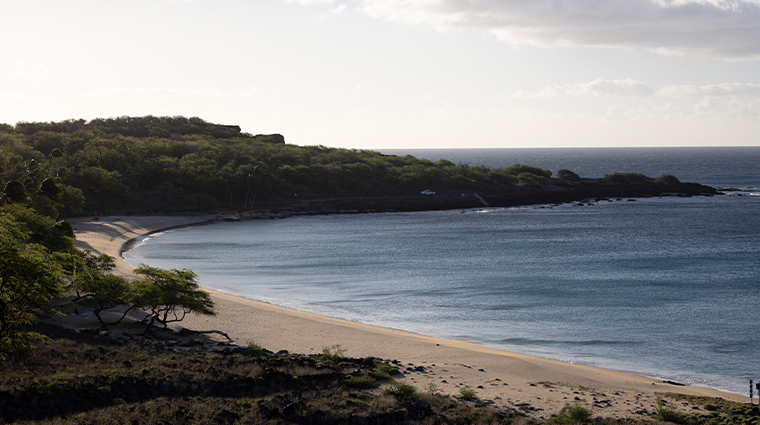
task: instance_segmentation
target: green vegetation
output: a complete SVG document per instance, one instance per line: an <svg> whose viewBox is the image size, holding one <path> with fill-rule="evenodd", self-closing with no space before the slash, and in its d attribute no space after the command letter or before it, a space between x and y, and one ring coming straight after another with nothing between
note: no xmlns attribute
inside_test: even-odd
<svg viewBox="0 0 760 425"><path fill-rule="evenodd" d="M20 205L10 204L0 208L0 361L9 356L17 355L27 350L29 341L39 335L26 329L30 325L36 323L37 313L54 314L55 310L51 306L52 301L62 293L65 274L64 264L68 262L75 253L72 238L63 226L58 226L54 220L37 214L33 211Z"/></svg>
<svg viewBox="0 0 760 425"><path fill-rule="evenodd" d="M248 356L254 357L258 357L263 356L267 354L267 350L262 347L254 342L249 341L246 348L243 353Z"/></svg>
<svg viewBox="0 0 760 425"><path fill-rule="evenodd" d="M398 383L394 383L387 387L384 391L385 394L391 395L400 401L412 400L416 400L420 398L420 396L417 391L415 387L407 384Z"/></svg>
<svg viewBox="0 0 760 425"><path fill-rule="evenodd" d="M377 380L386 381L392 381L392 375L397 374L398 370L392 366L387 363L378 361L375 365L376 366L373 375Z"/></svg>
<svg viewBox="0 0 760 425"><path fill-rule="evenodd" d="M664 393L657 396L655 418L665 421L678 424L722 425L737 424L755 425L760 424L760 410L757 405L752 405L734 402L720 398L694 396L672 393ZM693 414L679 413L671 405L680 401L703 407L706 412L695 411ZM671 404L666 403L666 399L671 400Z"/></svg>
<svg viewBox="0 0 760 425"><path fill-rule="evenodd" d="M323 361L339 361L345 358L344 355L346 351L339 345L335 345L331 347L324 347L322 350L322 354L318 355L317 358Z"/></svg>
<svg viewBox="0 0 760 425"><path fill-rule="evenodd" d="M467 386L466 386L462 388L461 388L459 393L460 394L455 397L464 400L473 400L477 399L477 395L476 391L471 388Z"/></svg>
<svg viewBox="0 0 760 425"><path fill-rule="evenodd" d="M422 189L462 191L469 190L491 190L519 185L534 187L547 184L552 172L520 164L499 170L455 164L445 160L434 162L407 156L403 157L383 155L372 151L329 148L322 146L299 147L285 144L281 135L252 135L240 132L239 127L210 124L198 118L148 116L38 123L19 123L15 126L0 126L0 170L6 175L4 197L17 198L22 185L34 198L65 215L83 211L101 211L112 209L143 211L171 208L201 208L220 207L244 209L275 205L303 198L417 194ZM39 170L44 170L48 177L43 178Z"/></svg>
<svg viewBox="0 0 760 425"><path fill-rule="evenodd" d="M64 137L56 134L51 126L40 134L32 125L20 124L14 129L8 126L0 126L0 216L0 361L19 356L28 350L30 341L39 336L29 329L39 316L59 314L51 303L65 294L73 295L72 304L91 309L105 330L108 325L101 316L102 311L122 305L128 306L127 312L137 308L144 310L151 316L149 328L156 322L163 324L182 320L187 313L214 314L213 305L207 293L199 289L192 271L169 271L143 266L136 271L145 278L131 282L124 278L110 274L114 266L114 259L106 255L94 256L88 251L75 248L73 228L67 221L58 219L60 213L78 211L85 202L83 190L68 184L79 178L85 178L84 188L90 187L93 197L98 200L98 194L123 193L127 186L112 181L118 173L106 170L86 169L67 155ZM33 147L44 145L48 154L44 155Z"/></svg>
<svg viewBox="0 0 760 425"><path fill-rule="evenodd" d="M558 179L574 182L580 181L581 179L579 175L572 171L565 169L560 169L556 174Z"/></svg>
<svg viewBox="0 0 760 425"><path fill-rule="evenodd" d="M142 309L151 315L150 327L156 322L163 324L182 320L187 313L214 314L213 305L207 293L199 289L192 272L172 270L168 271L144 266L136 271L146 279L129 282L125 278L106 273L113 268L113 258L106 256L95 257L87 251L76 249L70 225L41 214L24 205L10 203L0 208L0 361L22 354L29 348L29 341L39 336L28 328L37 321L38 316L59 314L52 303L66 292L75 294L72 304L92 309L104 330L108 327L99 314L103 311L121 305Z"/></svg>
<svg viewBox="0 0 760 425"><path fill-rule="evenodd" d="M168 323L181 321L188 314L216 315L213 309L214 304L207 292L201 290L195 279L197 274L189 270L165 270L141 264L134 272L136 275L146 277L142 280L137 280L133 282L126 298L132 308L138 308L148 313L151 317L148 328L157 322L166 327Z"/></svg>
<svg viewBox="0 0 760 425"><path fill-rule="evenodd" d="M680 182L676 177L667 174L655 179L655 178L648 177L642 174L632 173L615 173L611 174L605 175L603 179L605 182L616 183L637 184L653 184L668 185L679 184Z"/></svg>
<svg viewBox="0 0 760 425"><path fill-rule="evenodd" d="M546 421L547 424L556 425L569 425L583 423L587 421L592 416L592 412L588 409L583 407L578 404L572 405L568 404L564 407L563 407L558 415Z"/></svg>
<svg viewBox="0 0 760 425"><path fill-rule="evenodd" d="M369 389L376 388L378 385L376 381L368 374L365 374L360 376L350 376L345 379L344 384L348 387L354 389Z"/></svg>

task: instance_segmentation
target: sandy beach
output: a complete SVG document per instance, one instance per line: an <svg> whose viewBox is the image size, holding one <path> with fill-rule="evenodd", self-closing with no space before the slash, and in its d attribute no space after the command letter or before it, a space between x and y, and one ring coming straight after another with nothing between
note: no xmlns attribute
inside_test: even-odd
<svg viewBox="0 0 760 425"><path fill-rule="evenodd" d="M180 323L181 327L196 330L217 330L225 332L240 346L252 341L272 351L286 350L290 352L307 354L321 352L323 348L340 345L350 357L372 356L399 361L405 375L400 380L426 391L431 383L443 394L457 395L464 386L475 390L479 399L500 408L516 408L535 418L547 418L569 403L578 403L592 410L595 416L614 417L648 418L636 412L654 411L656 393L670 392L723 398L748 403L749 398L700 387L673 385L660 380L609 370L548 360L476 346L461 342L428 337L326 317L267 304L209 290L216 305L217 316L190 316ZM117 273L129 275L133 268L120 257L122 245L131 239L166 228L191 225L222 218L218 216L192 216L102 217L98 219L82 218L72 220L79 247L117 257ZM696 412L694 406L680 402L674 405L682 411ZM93 316L86 319L96 322Z"/></svg>

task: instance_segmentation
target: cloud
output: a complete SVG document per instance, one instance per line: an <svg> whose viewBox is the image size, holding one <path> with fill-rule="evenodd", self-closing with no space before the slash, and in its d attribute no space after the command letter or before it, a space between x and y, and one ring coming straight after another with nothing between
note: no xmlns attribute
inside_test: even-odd
<svg viewBox="0 0 760 425"><path fill-rule="evenodd" d="M556 97L562 94L574 96L601 95L604 96L617 96L639 98L645 98L654 95L655 91L643 83L632 79L620 80L596 79L587 83L576 83L553 87L546 87L535 94L525 90L518 90L512 96L516 98L522 98L543 99Z"/></svg>
<svg viewBox="0 0 760 425"><path fill-rule="evenodd" d="M659 96L679 98L696 97L712 97L735 96L760 96L760 84L742 83L720 83L722 84L697 86L691 85L670 85L662 87L657 93Z"/></svg>
<svg viewBox="0 0 760 425"><path fill-rule="evenodd" d="M611 80L597 79L587 83L566 85L566 92L571 95L580 96L591 94L597 95L630 97L639 98L644 98L654 95L655 91L643 83L632 79L620 80Z"/></svg>
<svg viewBox="0 0 760 425"><path fill-rule="evenodd" d="M547 86L535 94L525 90L519 90L515 92L512 96L516 98L524 98L541 99L557 97L559 95L557 91L553 88Z"/></svg>
<svg viewBox="0 0 760 425"><path fill-rule="evenodd" d="M548 47L573 46L643 49L671 55L682 55L686 54L731 59L760 59L760 3L751 0L356 0L364 12L374 18L406 23L428 25L441 30L475 30L491 34L503 41L516 46L529 45ZM330 0L296 0L303 4L325 3Z"/></svg>
<svg viewBox="0 0 760 425"><path fill-rule="evenodd" d="M202 97L220 97L225 94L217 90L209 90L175 89L155 87L144 87L142 88L107 88L91 90L80 94L84 97L99 98L130 97L179 97L183 98Z"/></svg>
<svg viewBox="0 0 760 425"><path fill-rule="evenodd" d="M758 120L760 117L760 104L751 102L747 103L734 99L727 100L710 98L705 98L692 107L693 110L699 114L734 119L741 119Z"/></svg>

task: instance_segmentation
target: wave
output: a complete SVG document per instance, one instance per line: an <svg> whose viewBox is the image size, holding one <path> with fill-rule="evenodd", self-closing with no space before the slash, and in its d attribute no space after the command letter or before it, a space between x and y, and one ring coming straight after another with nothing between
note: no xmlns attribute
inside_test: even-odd
<svg viewBox="0 0 760 425"><path fill-rule="evenodd" d="M551 346L555 347L560 346L607 346L614 345L618 346L627 345L635 345L638 343L634 341L595 340L550 340L542 339L520 338L509 338L500 340L497 342L504 344L523 346Z"/></svg>

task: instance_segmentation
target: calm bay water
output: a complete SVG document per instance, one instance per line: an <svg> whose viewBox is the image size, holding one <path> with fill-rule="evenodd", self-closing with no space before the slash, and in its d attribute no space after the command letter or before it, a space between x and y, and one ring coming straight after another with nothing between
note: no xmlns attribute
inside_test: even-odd
<svg viewBox="0 0 760 425"><path fill-rule="evenodd" d="M611 172L642 172L649 175L674 174L682 180L742 189L731 196L626 200L581 206L570 205L501 209L304 217L236 223L221 223L166 232L151 236L124 255L129 262L168 268L188 268L197 272L202 285L236 295L349 320L428 335L463 340L490 347L692 383L744 394L750 379L759 379L760 315L760 148L630 150L560 149L385 152L497 167L523 163L554 170L564 167L593 178Z"/></svg>

